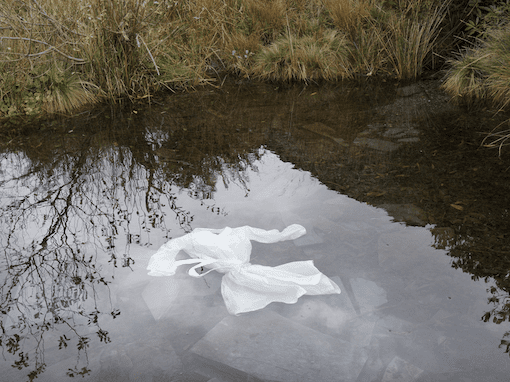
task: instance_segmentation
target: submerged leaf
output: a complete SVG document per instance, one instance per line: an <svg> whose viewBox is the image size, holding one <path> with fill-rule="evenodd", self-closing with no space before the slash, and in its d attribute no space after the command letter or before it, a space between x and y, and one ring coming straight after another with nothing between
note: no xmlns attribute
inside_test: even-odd
<svg viewBox="0 0 510 382"><path fill-rule="evenodd" d="M462 211L464 208L461 206L457 204L450 204L450 206L460 211Z"/></svg>

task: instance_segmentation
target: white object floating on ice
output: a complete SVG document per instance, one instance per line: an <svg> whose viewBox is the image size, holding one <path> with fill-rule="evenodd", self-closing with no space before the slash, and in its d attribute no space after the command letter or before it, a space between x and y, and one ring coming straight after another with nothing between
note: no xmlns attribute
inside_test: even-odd
<svg viewBox="0 0 510 382"><path fill-rule="evenodd" d="M236 314L258 310L273 302L295 303L303 295L339 294L341 289L337 285L314 266L312 260L292 262L274 267L250 264L250 257L252 248L251 240L266 243L272 243L299 238L306 233L305 227L294 223L280 232L276 229L268 231L248 226L234 228L214 229L198 228L186 235L171 240L159 248L149 261L148 269L151 276L169 276L174 275L178 266L186 264L195 264L188 272L191 277L201 277L213 270L224 273L221 286L221 291L229 313ZM176 260L176 255L182 250L193 259ZM210 268L208 272L198 274L196 270L202 267Z"/></svg>

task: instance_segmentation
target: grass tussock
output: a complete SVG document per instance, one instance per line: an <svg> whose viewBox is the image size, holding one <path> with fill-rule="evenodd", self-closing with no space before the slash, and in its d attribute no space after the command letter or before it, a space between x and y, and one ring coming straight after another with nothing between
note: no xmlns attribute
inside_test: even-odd
<svg viewBox="0 0 510 382"><path fill-rule="evenodd" d="M482 145L489 148L498 148L500 157L504 147L510 145L510 127L510 120L508 120L503 123L499 125L489 134L483 139Z"/></svg>
<svg viewBox="0 0 510 382"><path fill-rule="evenodd" d="M507 109L510 104L510 53L510 24L500 29L495 30L487 34L487 40L481 42L479 46L467 50L457 58L449 61L451 66L443 86L446 91L451 94L454 100L461 103L472 104L488 101L500 109Z"/></svg>
<svg viewBox="0 0 510 382"><path fill-rule="evenodd" d="M294 80L306 82L312 80L335 80L352 76L346 56L347 50L347 40L336 31L330 30L320 37L304 36L300 37L290 33L280 38L270 45L263 48L256 56L252 73L256 76L265 80L278 81L290 81Z"/></svg>
<svg viewBox="0 0 510 382"><path fill-rule="evenodd" d="M115 102L123 98L149 98L154 92L165 88L174 90L214 81L214 73L229 72L242 76L272 81L333 81L354 76L384 74L403 79L420 76L425 57L434 49L434 38L445 11L445 7L431 7L430 3L441 4L439 0L406 0L392 1L360 0L191 0L184 1L108 0L4 0L0 4L0 70L10 75L0 77L0 117L28 114L68 112L84 104L105 100Z"/></svg>
<svg viewBox="0 0 510 382"><path fill-rule="evenodd" d="M486 34L486 39L480 42L478 46L468 49L456 59L450 60L450 69L443 84L444 90L452 96L452 100L460 104L473 105L487 104L497 108L501 111L508 111L510 103L510 23ZM501 154L502 147L510 145L510 129L504 128L500 125L486 137L483 143L486 147L498 147ZM510 121L506 121L507 125Z"/></svg>
<svg viewBox="0 0 510 382"><path fill-rule="evenodd" d="M359 33L359 26L372 18L373 13L377 8L377 2L374 0L325 0L325 4L333 23L337 28L345 33L352 38L356 38Z"/></svg>
<svg viewBox="0 0 510 382"><path fill-rule="evenodd" d="M408 2L400 13L408 17L402 17L394 13L389 16L387 22L389 29L389 34L385 48L389 58L397 77L405 79L416 78L420 76L423 68L423 63L427 55L433 50L435 40L438 34L439 28L444 18L447 3L435 7L427 6L418 2Z"/></svg>

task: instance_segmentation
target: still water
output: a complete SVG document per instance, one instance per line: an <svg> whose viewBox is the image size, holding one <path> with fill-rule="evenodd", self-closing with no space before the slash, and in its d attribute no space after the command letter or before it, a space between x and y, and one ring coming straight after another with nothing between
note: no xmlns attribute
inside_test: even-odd
<svg viewBox="0 0 510 382"><path fill-rule="evenodd" d="M1 381L67 381L73 377L85 381L343 381L362 382L507 381L510 370L507 342L510 289L509 164L494 151L479 147L485 133L499 123L490 111L467 112L449 104L435 81L407 85L366 83L283 88L249 83L174 95L127 109L96 108L69 119L3 129L0 161L1 289ZM341 288L340 294L301 297L295 304L273 303L263 309L237 316L228 314L220 290L222 273L212 272L201 278L191 278L184 266L172 277L148 277L146 269L149 259L161 245L198 227L217 228L245 226L281 230L294 223L304 226L308 233L299 239L270 244L253 243L251 263L272 266L307 259Z"/></svg>

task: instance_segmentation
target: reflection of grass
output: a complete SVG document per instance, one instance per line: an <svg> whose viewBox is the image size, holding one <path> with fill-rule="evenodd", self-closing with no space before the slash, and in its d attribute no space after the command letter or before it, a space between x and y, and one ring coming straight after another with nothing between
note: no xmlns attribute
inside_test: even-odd
<svg viewBox="0 0 510 382"><path fill-rule="evenodd" d="M139 0L42 0L35 2L24 0L5 0L0 5L3 39L0 45L0 63L2 72L11 74L0 79L0 116L65 112L84 104L106 99L116 102L120 97L147 98L157 89L186 87L209 81L208 74L220 70L273 81L290 81L333 80L360 75L382 73L394 75L399 78L413 78L419 76L424 58L433 48L433 36L442 17L444 8L431 8L430 1L418 0L383 2L372 0L199 0L180 2L165 0L150 2Z"/></svg>
<svg viewBox="0 0 510 382"><path fill-rule="evenodd" d="M494 131L487 135L483 142L484 146L491 148L498 148L500 156L502 152L503 147L509 145L508 141L510 140L510 129L498 130L502 124L499 124ZM510 119L504 122L510 125Z"/></svg>

